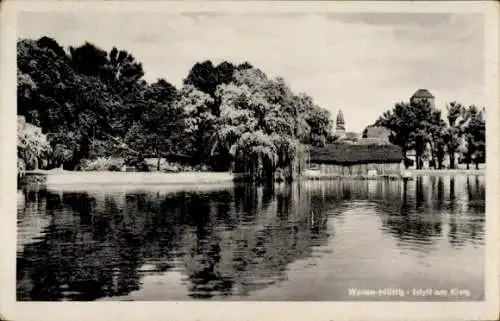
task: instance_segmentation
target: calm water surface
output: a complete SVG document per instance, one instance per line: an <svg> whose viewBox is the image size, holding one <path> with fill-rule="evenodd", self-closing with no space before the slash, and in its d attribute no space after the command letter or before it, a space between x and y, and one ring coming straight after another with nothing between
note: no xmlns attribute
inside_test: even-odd
<svg viewBox="0 0 500 321"><path fill-rule="evenodd" d="M58 190L25 189L18 192L17 300L339 300L483 300L484 280L485 176L444 176L440 177L422 177L407 183L396 181L351 181L347 180L308 182L271 189L232 185L197 189L168 190L164 187L143 187L126 191L115 188L62 188ZM430 295L427 289L448 291Z"/></svg>

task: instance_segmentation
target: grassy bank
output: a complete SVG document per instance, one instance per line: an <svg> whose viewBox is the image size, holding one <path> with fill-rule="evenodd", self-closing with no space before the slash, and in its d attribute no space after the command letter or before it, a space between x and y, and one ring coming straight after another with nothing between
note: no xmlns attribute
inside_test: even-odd
<svg viewBox="0 0 500 321"><path fill-rule="evenodd" d="M64 193L85 193L94 197L98 198L104 195L110 195L119 196L120 194L133 193L153 193L159 196L173 193L184 192L210 192L228 190L236 185L232 182L218 182L216 183L208 183L198 184L194 183L176 184L109 184L105 185L101 184L56 184L48 185L44 188L49 191L55 193L63 192Z"/></svg>
<svg viewBox="0 0 500 321"><path fill-rule="evenodd" d="M153 185L178 184L210 184L226 182L232 182L234 176L230 173L222 172L188 172L172 173L150 172L115 172L107 171L91 172L59 171L36 171L28 172L29 175L37 174L46 176L46 185L76 185L80 184L107 185L122 185L126 184Z"/></svg>

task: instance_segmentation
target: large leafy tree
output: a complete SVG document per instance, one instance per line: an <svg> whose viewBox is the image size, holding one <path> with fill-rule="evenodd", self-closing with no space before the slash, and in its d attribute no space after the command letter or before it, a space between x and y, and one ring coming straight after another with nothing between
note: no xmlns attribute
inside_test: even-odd
<svg viewBox="0 0 500 321"><path fill-rule="evenodd" d="M110 145L114 145L114 140L123 138L132 126L134 120L139 119L143 104L143 96L145 89L145 82L141 79L143 75L142 66L127 52L113 49L109 57L105 51L88 42L77 48L69 48L69 54L51 38L43 37L37 40L21 39L18 43L18 114L26 117L27 121L39 126L47 133L49 141L54 150L53 164L64 162L71 168L77 165L81 159L89 157L89 147L97 141Z"/></svg>
<svg viewBox="0 0 500 321"><path fill-rule="evenodd" d="M110 66L106 51L88 42L87 42L82 45L78 47L69 47L69 51L72 64L76 72L85 75L90 76L99 77L103 79L109 78L110 72Z"/></svg>
<svg viewBox="0 0 500 321"><path fill-rule="evenodd" d="M234 80L229 84L219 86L216 94L220 101L220 115L217 126L217 133L215 139L215 148L229 153L241 168L234 168L238 171L244 171L250 169L256 178L263 179L263 173L272 173L277 168L285 168L293 172L293 167L298 158L297 152L300 140L307 141L310 136L310 127L307 121L310 112L315 107L310 99L304 95L295 96L282 78L270 79L260 70L251 68L237 71L233 75Z"/></svg>
<svg viewBox="0 0 500 321"><path fill-rule="evenodd" d="M210 154L210 143L214 134L215 125L217 118L213 114L210 108L215 100L207 94L197 89L192 85L184 85L181 89L175 104L181 110L183 119L183 128L179 135L181 142L181 151L196 160L201 164L206 163Z"/></svg>
<svg viewBox="0 0 500 321"><path fill-rule="evenodd" d="M17 48L18 80L18 114L26 117L26 121L35 125L40 126L45 129L50 129L60 127L64 127L67 123L72 121L71 114L75 107L74 102L64 101L69 89L67 84L72 83L75 74L70 65L69 60L62 48L58 46L56 42L49 38L43 37L37 41L31 40L19 40Z"/></svg>
<svg viewBox="0 0 500 321"><path fill-rule="evenodd" d="M422 157L428 146L433 144L433 132L437 138L437 130L442 124L439 115L434 107L429 102L423 101L404 103L405 102L397 103L393 109L384 113L375 123L376 126L383 126L389 129L392 133L389 138L391 142L401 147L405 156L407 151L413 149L416 154L417 169L422 167Z"/></svg>
<svg viewBox="0 0 500 321"><path fill-rule="evenodd" d="M446 153L446 145L445 141L446 125L445 121L442 119L440 110L434 110L431 115L430 121L429 132L430 139L429 142L432 158L434 168L441 169L443 165L444 158Z"/></svg>
<svg viewBox="0 0 500 321"><path fill-rule="evenodd" d="M219 85L230 83L233 79L233 75L235 71L250 69L253 67L247 62L236 66L229 62L224 61L217 65L215 65L209 60L205 60L207 61L195 63L184 80L184 85L192 85L197 89L209 95L213 98L215 98L215 93Z"/></svg>
<svg viewBox="0 0 500 321"><path fill-rule="evenodd" d="M331 136L333 126L332 125L331 116L328 110L322 108L313 103L313 99L305 94L297 95L294 100L298 105L296 115L294 113L293 117L297 117L298 121L297 123L298 129L296 135L302 143L315 146L323 146L328 140L330 134Z"/></svg>
<svg viewBox="0 0 500 321"><path fill-rule="evenodd" d="M385 127L391 131L391 135L389 137L390 142L401 147L404 155L411 149L412 143L410 140L410 135L415 129L415 116L413 108L411 108L410 104L401 102L396 104L392 110L384 112L384 114L375 122L375 126L381 126Z"/></svg>
<svg viewBox="0 0 500 321"><path fill-rule="evenodd" d="M131 54L124 50L119 50L114 46L109 53L88 42L77 48L70 47L70 53L72 64L75 70L87 78L93 79L92 87L98 90L98 95L94 95L97 101L102 103L101 110L105 115L113 134L120 137L124 137L127 131L132 125L134 120L139 119L142 105L147 85L142 79L144 72L141 63L137 62Z"/></svg>
<svg viewBox="0 0 500 321"><path fill-rule="evenodd" d="M468 122L464 130L465 142L464 158L468 170L470 163L475 163L477 169L479 167L479 163L485 162L486 152L485 145L486 134L485 113L485 108L480 109L473 105L467 108L466 113Z"/></svg>
<svg viewBox="0 0 500 321"><path fill-rule="evenodd" d="M136 61L136 60L131 54L124 50L119 50L115 47L113 47L109 54L109 64L111 65L111 69L112 81L118 89L125 90L129 89L139 83L141 83L142 78L144 75L144 71L141 63Z"/></svg>
<svg viewBox="0 0 500 321"><path fill-rule="evenodd" d="M445 130L444 136L444 140L446 147L447 152L450 160L450 168L456 168L456 153L459 152L461 146L463 141L466 127L469 121L466 108L459 103L455 102L451 102L446 106L447 112L447 117L448 125Z"/></svg>
<svg viewBox="0 0 500 321"><path fill-rule="evenodd" d="M160 170L160 163L163 155L177 151L173 149L177 146L179 132L182 130L182 111L176 103L178 93L174 86L163 79L159 79L158 81L148 86L144 93L144 101L142 105L143 109L140 119L134 122L125 139L132 150L139 152L144 155L154 155L157 159L157 169Z"/></svg>

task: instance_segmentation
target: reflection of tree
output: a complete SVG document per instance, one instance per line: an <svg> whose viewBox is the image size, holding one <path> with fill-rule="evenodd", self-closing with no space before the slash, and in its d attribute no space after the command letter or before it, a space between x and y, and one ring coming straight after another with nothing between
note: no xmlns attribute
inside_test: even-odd
<svg viewBox="0 0 500 321"><path fill-rule="evenodd" d="M288 264L294 261L311 255L313 244L324 243L328 237L326 233L326 215L317 208L313 216L309 200L310 195L305 192L300 193L298 185L292 185L275 192L259 187L236 187L234 193L234 207L236 212L243 210L242 218L235 227L228 226L222 221L211 220L211 224L203 224L204 228L210 225L211 229L201 236L197 231L200 226L194 226L184 234L185 271L189 278L191 295L195 297L211 297L215 295L226 295L232 293L243 295L286 279L286 269ZM206 204L201 205L205 210L199 213L213 218L212 200L208 200Z"/></svg>
<svg viewBox="0 0 500 321"><path fill-rule="evenodd" d="M438 177L436 195L437 193L437 202L436 202L438 211L439 210L441 210L444 198L444 182L442 177Z"/></svg>
<svg viewBox="0 0 500 321"><path fill-rule="evenodd" d="M138 276L136 270L140 263L141 239L141 224L127 218L127 213L117 207L113 199L106 199L104 205L84 194L66 193L62 197L52 194L47 195L47 208L52 220L51 225L44 231L44 235L39 242L27 245L18 259L18 298L36 300L56 300L67 298L74 300L94 300L100 297L125 293L138 288ZM109 234L105 234L97 226L101 228L109 226L106 230Z"/></svg>
<svg viewBox="0 0 500 321"><path fill-rule="evenodd" d="M475 213L485 213L485 190L484 175L481 179L477 174L474 178L467 176L466 180L467 194L468 198L467 207L467 211Z"/></svg>
<svg viewBox="0 0 500 321"><path fill-rule="evenodd" d="M424 201L424 194L423 181L423 177L416 177L416 186L415 190L416 194L415 196L416 204L417 209L421 209Z"/></svg>
<svg viewBox="0 0 500 321"><path fill-rule="evenodd" d="M439 177L435 179L405 182L393 181L355 181L343 180L324 182L301 183L270 188L249 185L237 186L232 190L204 192L183 192L164 194L149 192L123 194L97 194L37 191L25 194L25 208L19 212L19 222L30 222L30 213L41 212L51 221L37 242L26 245L18 253L17 277L18 283L18 300L92 300L105 296L125 295L139 288L140 266L152 265L154 271L167 271L175 267L185 274L190 295L199 299L233 294L246 295L252 292L286 280L288 267L291 262L312 256L314 246L324 245L328 239L328 217L341 214L361 202L373 207L381 219L382 229L397 238L401 246L409 246L426 251L442 233L442 215L449 215L448 239L454 246L472 240L482 241L484 233L484 181L475 176L463 181Z"/></svg>
<svg viewBox="0 0 500 321"><path fill-rule="evenodd" d="M105 294L104 284L111 279L110 275L103 265L107 260L107 255L99 251L91 242L88 233L82 232L77 234L72 228L66 227L62 228L51 224L45 232L45 236L42 241L26 246L22 255L17 261L18 281L18 299L43 300L56 300L68 297L78 300L93 300ZM22 286L30 282L30 287Z"/></svg>
<svg viewBox="0 0 500 321"><path fill-rule="evenodd" d="M190 250L185 256L184 261L190 283L189 290L191 296L198 298L204 298L211 297L218 294L229 294L233 285L231 278L225 275L223 271L220 269L221 255L220 239L214 236L209 239L194 239L190 242L186 239L185 247Z"/></svg>
<svg viewBox="0 0 500 321"><path fill-rule="evenodd" d="M389 233L398 238L401 244L411 245L415 248L421 248L434 243L434 240L441 235L442 227L442 219L441 214L435 208L436 204L431 198L434 192L433 187L434 183L433 180L424 182L423 177L418 177L412 182L406 182L400 183L403 188L402 196L387 203L383 206L379 203L376 204L377 211L382 217L382 222L383 226ZM414 194L410 192L409 184L415 184ZM431 193L429 193L429 186L426 185L430 182L431 188Z"/></svg>
<svg viewBox="0 0 500 321"><path fill-rule="evenodd" d="M190 283L189 290L191 296L201 298L206 297L210 297L215 293L229 293L232 286L231 281L223 276L217 268L221 258L220 239L217 229L217 212L216 199L209 199L199 198L193 195L184 205L185 212L190 218L190 228L186 228L183 238L182 246L184 254L184 262Z"/></svg>
<svg viewBox="0 0 500 321"><path fill-rule="evenodd" d="M455 198L456 197L455 192L455 179L452 175L452 177L450 177L449 186L450 184L450 195L449 197L452 204L454 204Z"/></svg>
<svg viewBox="0 0 500 321"><path fill-rule="evenodd" d="M49 216L46 214L47 210L46 192L37 188L26 189L18 191L17 199L18 203L17 214L17 244L18 250L21 250L24 245L28 243L32 243L43 231L50 222Z"/></svg>
<svg viewBox="0 0 500 321"><path fill-rule="evenodd" d="M465 186L466 187L467 199L466 206L459 211L457 210L450 215L450 222L449 220L450 229L448 235L448 240L451 245L458 247L464 246L468 242L476 243L477 242L482 243L484 236L485 214L485 199L484 176L480 179L478 175L473 178L467 176Z"/></svg>
<svg viewBox="0 0 500 321"><path fill-rule="evenodd" d="M431 249L430 245L434 244L437 239L443 236L443 217L448 215L448 231L447 236L450 243L455 246L463 245L467 242L483 241L484 233L484 216L485 210L484 185L479 178L457 178L453 176L447 177L434 177L418 178L412 182L402 183L403 189L403 195L400 200L395 200L390 203L383 203L379 202L375 205L382 216L382 226L399 239L402 245L409 246L419 250Z"/></svg>

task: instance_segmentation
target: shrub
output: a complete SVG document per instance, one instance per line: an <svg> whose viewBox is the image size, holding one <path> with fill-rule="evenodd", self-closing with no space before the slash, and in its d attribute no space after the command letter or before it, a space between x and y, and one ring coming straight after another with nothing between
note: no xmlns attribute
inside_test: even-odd
<svg viewBox="0 0 500 321"><path fill-rule="evenodd" d="M156 158L145 158L144 161L148 168L148 171L153 171L151 172L158 171L158 159ZM163 158L161 159L160 160L160 166L159 171L164 171L165 168L168 168L169 165L167 161Z"/></svg>
<svg viewBox="0 0 500 321"><path fill-rule="evenodd" d="M410 167L414 166L415 163L414 160L413 160L409 158L405 158L404 161L405 167Z"/></svg>
<svg viewBox="0 0 500 321"><path fill-rule="evenodd" d="M149 172L150 170L149 166L148 165L145 161L146 160L140 160L136 162L135 166L138 171L145 172Z"/></svg>
<svg viewBox="0 0 500 321"><path fill-rule="evenodd" d="M130 155L126 158L125 163L126 165L132 167L136 167L134 168L138 171L145 172L149 172L150 170L148 163L146 161L142 155Z"/></svg>
<svg viewBox="0 0 500 321"><path fill-rule="evenodd" d="M198 171L204 172L209 171L209 167L207 165L203 164L199 165L196 165L194 169L191 170Z"/></svg>
<svg viewBox="0 0 500 321"><path fill-rule="evenodd" d="M23 159L21 158L17 158L17 166L18 176L22 176L23 175L25 170L26 170L26 165Z"/></svg>
<svg viewBox="0 0 500 321"><path fill-rule="evenodd" d="M182 168L177 164L173 163L169 163L165 162L166 163L162 165L160 169L163 172L178 172L182 171Z"/></svg>
<svg viewBox="0 0 500 321"><path fill-rule="evenodd" d="M86 171L121 171L124 164L124 160L120 158L102 157L98 157L97 159L91 160L83 160L81 164L81 170Z"/></svg>
<svg viewBox="0 0 500 321"><path fill-rule="evenodd" d="M45 134L43 134L41 128L26 122L24 117L17 117L17 154L19 159L22 159L24 165L24 169L37 169L41 160L47 159L51 155L52 150Z"/></svg>

